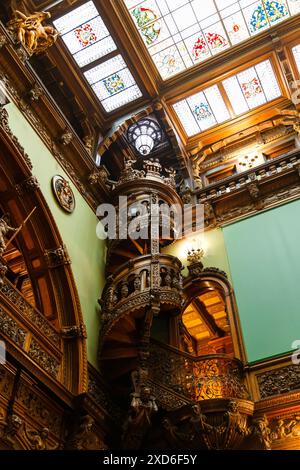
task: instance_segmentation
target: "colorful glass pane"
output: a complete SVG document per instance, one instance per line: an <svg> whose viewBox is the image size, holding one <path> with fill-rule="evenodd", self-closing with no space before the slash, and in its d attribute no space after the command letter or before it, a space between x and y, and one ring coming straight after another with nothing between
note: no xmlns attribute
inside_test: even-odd
<svg viewBox="0 0 300 470"><path fill-rule="evenodd" d="M266 12L262 3L263 2L258 2L256 7L251 16L249 22L250 30L253 34L254 33L258 32L267 27L268 27L268 21ZM252 7L249 7L249 11Z"/></svg>
<svg viewBox="0 0 300 470"><path fill-rule="evenodd" d="M157 21L158 15L154 11L149 8L140 7L136 7L131 12L136 21L142 35L145 39L147 45L152 45L158 38L161 31L161 25L159 21Z"/></svg>
<svg viewBox="0 0 300 470"><path fill-rule="evenodd" d="M249 108L242 91L239 83L236 76L234 76L227 79L222 82L227 95L230 101L233 108L235 114L238 115L248 112Z"/></svg>
<svg viewBox="0 0 300 470"><path fill-rule="evenodd" d="M250 35L254 35L299 12L300 8L300 0L148 0L124 0L127 7L163 79L166 79L190 67L194 64L205 60L215 54L220 53L227 48L246 40ZM172 54L169 53L172 47Z"/></svg>
<svg viewBox="0 0 300 470"><path fill-rule="evenodd" d="M212 53L215 54L228 47L229 45L226 35L221 25L222 24L219 24L214 26L214 28L221 30L221 34L215 30L213 31L209 30L205 30L205 36L208 44Z"/></svg>
<svg viewBox="0 0 300 470"><path fill-rule="evenodd" d="M290 15L289 14L288 9L286 3L283 1L265 0L264 3L268 18L271 23L275 23L279 21L282 21L285 17Z"/></svg>
<svg viewBox="0 0 300 470"><path fill-rule="evenodd" d="M153 56L154 61L163 78L168 78L180 72L186 68L179 53L178 49L174 46L173 46Z"/></svg>
<svg viewBox="0 0 300 470"><path fill-rule="evenodd" d="M101 63L95 67L91 64L99 59L114 51L117 51L117 47L99 13L93 2L89 1L69 13L54 21L54 25L61 33L61 37L74 59L80 67L89 65L89 69L84 73L85 77L94 91L106 111L109 112L134 100L142 96L141 92L121 55L116 53L114 57Z"/></svg>
<svg viewBox="0 0 300 470"><path fill-rule="evenodd" d="M98 11L91 0L83 5L73 10L69 13L56 20L53 22L57 30L63 35L72 30L78 26L87 22L99 15Z"/></svg>
<svg viewBox="0 0 300 470"><path fill-rule="evenodd" d="M120 76L120 75L116 73L103 80L103 82L110 96L121 91L125 89L125 85L123 80Z"/></svg>

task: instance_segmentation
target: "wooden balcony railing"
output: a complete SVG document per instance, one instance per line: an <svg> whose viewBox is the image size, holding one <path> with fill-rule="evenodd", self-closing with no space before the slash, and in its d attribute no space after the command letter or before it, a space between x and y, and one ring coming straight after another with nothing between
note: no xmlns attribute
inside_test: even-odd
<svg viewBox="0 0 300 470"><path fill-rule="evenodd" d="M222 398L231 399L247 399L249 395L243 381L243 367L241 362L237 359L224 355L219 354L195 357L170 346L160 343L156 341L152 341L150 351L150 377L153 382L166 386L175 392L188 398L193 401L197 401Z"/></svg>
<svg viewBox="0 0 300 470"><path fill-rule="evenodd" d="M154 256L150 255L141 256L122 265L109 277L101 298L100 303L102 307L102 317L103 323L102 334L105 335L112 325L121 317L125 314L145 307L151 303L153 295L156 295L162 309L175 309L179 313L182 303L182 279L181 272L182 266L180 261L176 258L172 256L159 254Z"/></svg>
<svg viewBox="0 0 300 470"><path fill-rule="evenodd" d="M27 301L8 279L4 279L4 283L0 285L0 335L5 341L20 350L29 358L45 371L53 377L57 378L61 368L62 356L62 341L59 333L49 322L42 313L30 304Z"/></svg>

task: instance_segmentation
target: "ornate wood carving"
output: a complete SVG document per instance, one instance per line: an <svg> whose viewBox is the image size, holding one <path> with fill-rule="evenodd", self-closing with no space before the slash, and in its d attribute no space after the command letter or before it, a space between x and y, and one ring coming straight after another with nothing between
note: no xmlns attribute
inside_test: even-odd
<svg viewBox="0 0 300 470"><path fill-rule="evenodd" d="M30 55L43 53L56 42L59 34L52 26L45 26L42 24L45 20L50 18L51 14L48 12L36 12L28 16L17 10L14 11L14 16L7 25L8 30L12 33L17 44L22 44L23 46Z"/></svg>
<svg viewBox="0 0 300 470"><path fill-rule="evenodd" d="M1 106L0 107L0 126L2 130L6 133L22 156L29 169L32 170L32 165L31 161L29 157L22 146L17 138L12 132L9 126L9 124L8 113L6 109Z"/></svg>
<svg viewBox="0 0 300 470"><path fill-rule="evenodd" d="M47 263L47 266L52 269L55 268L65 265L69 265L71 262L67 249L65 245L63 245L59 247L54 249L46 250L45 254L45 258Z"/></svg>
<svg viewBox="0 0 300 470"><path fill-rule="evenodd" d="M20 196L22 196L24 193L38 190L40 187L40 185L36 177L35 176L31 176L25 180L20 184L16 185L15 189Z"/></svg>
<svg viewBox="0 0 300 470"><path fill-rule="evenodd" d="M262 399L263 399L277 395L295 390L300 388L300 366L294 365L285 367L271 370L257 375L257 380L259 388L260 395Z"/></svg>

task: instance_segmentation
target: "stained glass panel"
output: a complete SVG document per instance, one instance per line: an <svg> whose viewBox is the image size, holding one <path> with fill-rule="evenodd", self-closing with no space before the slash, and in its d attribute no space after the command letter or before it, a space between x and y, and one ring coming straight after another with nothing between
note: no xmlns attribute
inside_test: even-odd
<svg viewBox="0 0 300 470"><path fill-rule="evenodd" d="M295 60L299 73L300 73L300 44L292 48L292 50Z"/></svg>
<svg viewBox="0 0 300 470"><path fill-rule="evenodd" d="M87 71L84 75L90 84L106 110L107 111L111 111L125 104L142 96L141 92L136 84L134 79L125 62L121 55L119 55Z"/></svg>
<svg viewBox="0 0 300 470"><path fill-rule="evenodd" d="M116 45L92 1L79 7L65 15L54 22L55 27L60 31L62 39L70 52L79 66L82 67L96 60L117 49Z"/></svg>
<svg viewBox="0 0 300 470"><path fill-rule="evenodd" d="M204 91L191 96L177 103L173 106L188 136L194 135L229 119L230 115L227 109L219 90L218 86L215 85L204 90Z"/></svg>
<svg viewBox="0 0 300 470"><path fill-rule="evenodd" d="M281 96L281 91L270 61L266 60L237 74L221 82L232 107L235 115L238 116L252 109ZM230 119L231 115L225 103L218 85L214 85L173 105L175 111L185 131L189 137Z"/></svg>
<svg viewBox="0 0 300 470"><path fill-rule="evenodd" d="M83 5L73 10L69 13L61 17L53 22L57 30L63 35L70 31L74 29L78 26L87 22L99 15L98 11L91 0Z"/></svg>
<svg viewBox="0 0 300 470"><path fill-rule="evenodd" d="M233 77L228 78L222 82L224 87L233 107L235 114L239 115L247 111L279 97L282 94L271 64L269 60L257 64L255 67L251 67Z"/></svg>
<svg viewBox="0 0 300 470"><path fill-rule="evenodd" d="M124 0L127 7L163 79L166 79L228 48L235 45L291 16L300 12L300 0L146 0Z"/></svg>
<svg viewBox="0 0 300 470"><path fill-rule="evenodd" d="M110 112L142 96L141 92L121 55L116 52L115 56L109 60L103 61L95 67L92 66L94 62L117 50L117 46L111 36L106 26L93 2L89 1L69 13L54 21L55 27L60 31L62 39L75 60L80 67L89 66L90 68L84 73L85 77L101 102L106 111ZM152 28L153 35L156 28Z"/></svg>

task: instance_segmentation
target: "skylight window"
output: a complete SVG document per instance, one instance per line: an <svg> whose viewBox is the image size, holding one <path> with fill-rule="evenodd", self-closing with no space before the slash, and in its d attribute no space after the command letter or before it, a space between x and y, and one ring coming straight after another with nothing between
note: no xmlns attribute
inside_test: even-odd
<svg viewBox="0 0 300 470"><path fill-rule="evenodd" d="M229 119L230 115L217 85L206 89L205 90L175 104L174 108L186 131L189 137L190 136L194 135Z"/></svg>
<svg viewBox="0 0 300 470"><path fill-rule="evenodd" d="M118 49L99 13L93 2L89 1L53 22L56 28L61 34L62 39L69 51L80 68L84 68L84 74L104 108L108 113L135 100L143 96ZM108 54L115 54L110 60L104 60Z"/></svg>
<svg viewBox="0 0 300 470"><path fill-rule="evenodd" d="M174 108L186 132L189 137L228 120L231 116L228 108L225 103L229 98L235 116L240 115L250 110L273 100L281 96L281 91L270 61L266 60L235 75L227 79L222 82L223 88L215 85L189 97L173 105Z"/></svg>
<svg viewBox="0 0 300 470"><path fill-rule="evenodd" d="M167 79L172 76L223 51L300 12L300 0L163 0L124 0L132 18L163 79Z"/></svg>
<svg viewBox="0 0 300 470"><path fill-rule="evenodd" d="M233 107L235 114L238 115L264 104L280 96L281 92L271 64L269 60L267 60L236 75L222 82Z"/></svg>
<svg viewBox="0 0 300 470"><path fill-rule="evenodd" d="M300 44L292 48L292 50L294 57L298 70L298 71L300 75Z"/></svg>

